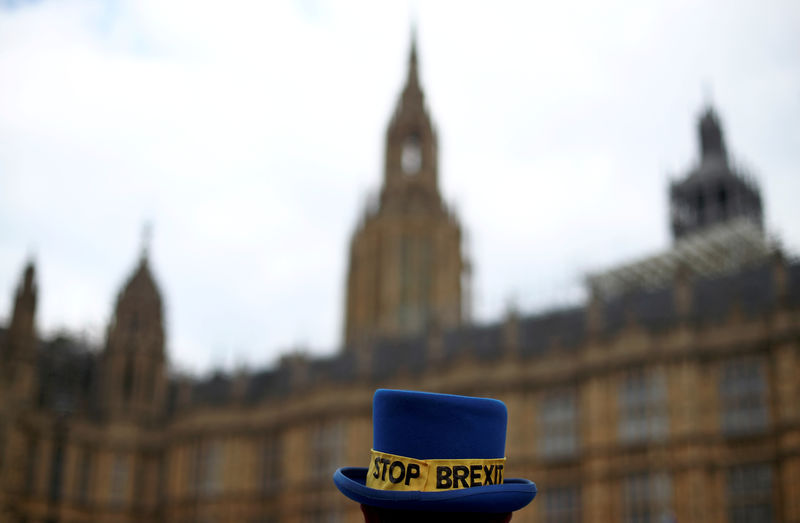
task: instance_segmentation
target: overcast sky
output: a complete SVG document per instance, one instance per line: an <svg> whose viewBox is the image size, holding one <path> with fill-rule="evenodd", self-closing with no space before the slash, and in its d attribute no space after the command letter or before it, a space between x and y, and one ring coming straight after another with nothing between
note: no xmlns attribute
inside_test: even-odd
<svg viewBox="0 0 800 523"><path fill-rule="evenodd" d="M768 227L794 253L800 241L800 2L485 2L277 2L145 0L0 0L0 321L6 322L26 258L36 259L40 289L38 327L44 335L63 329L87 333L100 343L119 290L138 262L144 222L152 222L151 263L165 302L169 355L176 368L203 373L213 367L264 366L289 350L303 348L317 355L337 351L342 331L347 245L369 194L380 187L385 128L405 77L412 17L417 21L421 79L440 138L440 189L457 211L468 238L465 249L473 264L474 316L477 322L498 321L511 302L527 313L579 300L583 275L668 248L667 185L697 161L696 118L710 99L721 115L729 152L761 183Z"/></svg>

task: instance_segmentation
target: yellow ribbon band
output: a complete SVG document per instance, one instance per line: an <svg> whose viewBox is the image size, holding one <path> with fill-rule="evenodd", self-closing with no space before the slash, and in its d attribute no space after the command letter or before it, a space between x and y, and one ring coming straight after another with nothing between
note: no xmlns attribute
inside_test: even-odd
<svg viewBox="0 0 800 523"><path fill-rule="evenodd" d="M488 459L422 460L379 452L372 449L366 480L366 486L376 489L387 490L435 492L503 483L503 469L506 458Z"/></svg>

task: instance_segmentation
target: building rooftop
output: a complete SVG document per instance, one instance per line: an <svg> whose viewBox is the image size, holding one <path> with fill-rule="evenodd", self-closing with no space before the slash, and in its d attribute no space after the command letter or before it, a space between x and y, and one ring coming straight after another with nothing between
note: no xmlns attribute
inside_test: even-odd
<svg viewBox="0 0 800 523"><path fill-rule="evenodd" d="M272 368L234 375L217 372L205 378L173 378L168 395L168 415L198 407L218 407L235 402L251 404L283 398L292 393L319 385L349 383L361 380L377 385L402 375L420 375L429 370L434 359L439 370L466 357L485 362L505 357L505 344L510 341L518 347L518 356L524 359L536 358L559 351L575 351L588 341L588 305L519 317L516 340L504 340L504 323L463 327L442 332L440 349L432 349L431 335L377 340L367 349L371 351L370 364L361 369L356 351L343 351L333 356L317 358L306 355L289 355ZM611 339L627 326L634 325L651 332L664 331L684 321L696 326L720 323L735 307L748 318L767 316L779 306L800 307L800 261L786 261L786 293L780 294L776 287L774 258L762 258L759 263L711 276L700 273L688 279L692 305L688 314L681 317L677 310L674 285L665 278L650 282L666 282L661 288L640 288L602 298L596 302L600 318L599 339ZM84 342L61 336L39 343L39 378L41 386L38 403L41 408L68 413L85 413L91 416L99 415L98 367L101 353ZM189 393L183 402L179 400L181 383L188 387ZM242 380L239 394L235 393L237 380Z"/></svg>
<svg viewBox="0 0 800 523"><path fill-rule="evenodd" d="M662 288L670 284L680 270L687 270L693 274L703 277L710 277L734 273L748 267L762 263L778 251L777 245L752 220L743 217L726 222L678 239L671 249L606 271L590 274L587 278L588 287L601 297L614 297L628 292Z"/></svg>

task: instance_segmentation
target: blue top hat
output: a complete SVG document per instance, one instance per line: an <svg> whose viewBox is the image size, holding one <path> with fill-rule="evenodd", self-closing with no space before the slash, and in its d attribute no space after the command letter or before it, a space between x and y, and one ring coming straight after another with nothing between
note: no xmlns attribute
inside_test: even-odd
<svg viewBox="0 0 800 523"><path fill-rule="evenodd" d="M506 406L499 400L420 392L378 389L375 393L373 403L373 446L369 468L347 467L338 469L332 478L340 491L352 500L371 506L398 509L449 512L485 512L502 513L515 511L527 505L535 497L537 490L534 483L525 479L503 478L507 416Z"/></svg>

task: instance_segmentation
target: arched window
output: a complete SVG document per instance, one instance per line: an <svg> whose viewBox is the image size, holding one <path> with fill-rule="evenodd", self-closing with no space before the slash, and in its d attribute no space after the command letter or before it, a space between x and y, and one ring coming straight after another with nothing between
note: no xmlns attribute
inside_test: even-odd
<svg viewBox="0 0 800 523"><path fill-rule="evenodd" d="M696 199L697 224L701 225L705 223L705 197L702 192L698 192Z"/></svg>
<svg viewBox="0 0 800 523"><path fill-rule="evenodd" d="M125 403L129 402L131 398L133 390L133 384L134 374L133 363L132 358L129 357L126 361L124 369L123 378L123 398Z"/></svg>

